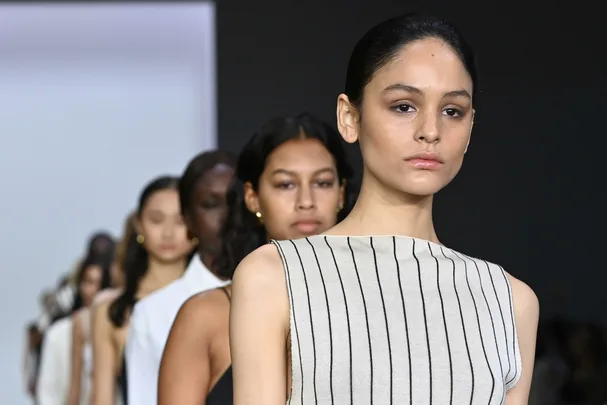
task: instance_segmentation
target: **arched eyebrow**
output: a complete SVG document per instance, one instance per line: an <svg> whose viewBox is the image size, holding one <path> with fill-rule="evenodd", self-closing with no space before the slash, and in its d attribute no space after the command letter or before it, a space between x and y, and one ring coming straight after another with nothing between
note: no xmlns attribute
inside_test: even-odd
<svg viewBox="0 0 607 405"><path fill-rule="evenodd" d="M283 169L279 169L275 170L271 173L272 175L281 174L293 176L296 176L298 173L291 171ZM336 171L334 169L330 167L320 169L316 170L311 174L316 175L321 174L326 172L333 173Z"/></svg>
<svg viewBox="0 0 607 405"><path fill-rule="evenodd" d="M423 91L420 89L410 85L400 83L396 83L389 86L384 89L383 92L391 92L398 91L423 95ZM447 92L443 94L443 98L448 97L462 97L471 100L472 97L468 91L464 89L458 89L460 90L455 90Z"/></svg>

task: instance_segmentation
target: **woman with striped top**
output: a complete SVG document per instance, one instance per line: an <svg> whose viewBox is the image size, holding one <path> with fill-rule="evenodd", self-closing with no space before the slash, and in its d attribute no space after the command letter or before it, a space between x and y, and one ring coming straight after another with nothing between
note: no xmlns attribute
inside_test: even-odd
<svg viewBox="0 0 607 405"><path fill-rule="evenodd" d="M234 274L230 332L235 405L245 405L312 404L412 404L492 404L527 405L532 373L539 308L536 296L528 286L506 273L500 266L455 251L439 243L432 221L432 197L453 179L461 167L473 127L476 75L473 54L461 35L450 23L431 17L411 14L384 21L365 34L355 47L349 62L345 90L337 99L338 129L348 143L360 142L364 166L362 189L353 210L343 221L322 235L287 241L275 241L256 250L242 261Z"/></svg>

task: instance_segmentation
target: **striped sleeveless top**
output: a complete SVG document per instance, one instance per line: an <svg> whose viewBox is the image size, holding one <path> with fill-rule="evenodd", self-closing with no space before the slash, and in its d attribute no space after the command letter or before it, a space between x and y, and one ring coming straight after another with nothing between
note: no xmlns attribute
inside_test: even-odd
<svg viewBox="0 0 607 405"><path fill-rule="evenodd" d="M506 392L516 384L521 374L521 362L514 320L511 286L505 272L500 266L467 256L435 243L403 236L328 236L320 235L302 239L272 242L278 249L285 269L290 307L292 386L288 403L294 405L325 404L329 405L440 404L475 405L504 404Z"/></svg>

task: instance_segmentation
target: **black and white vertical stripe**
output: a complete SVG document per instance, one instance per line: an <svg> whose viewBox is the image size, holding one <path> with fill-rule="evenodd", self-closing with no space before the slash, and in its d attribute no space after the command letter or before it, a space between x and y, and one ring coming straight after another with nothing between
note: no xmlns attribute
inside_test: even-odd
<svg viewBox="0 0 607 405"><path fill-rule="evenodd" d="M521 375L521 361L515 329L510 285L505 272L497 265L467 256L431 242L402 236L347 237L323 235L288 241L272 241L278 248L285 267L291 314L292 389L289 404L365 405L404 404L504 404L506 391L515 385Z"/></svg>

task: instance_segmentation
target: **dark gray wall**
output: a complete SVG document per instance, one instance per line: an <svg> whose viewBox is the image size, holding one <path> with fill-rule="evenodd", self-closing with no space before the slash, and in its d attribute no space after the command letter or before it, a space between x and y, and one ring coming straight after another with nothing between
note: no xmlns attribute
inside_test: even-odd
<svg viewBox="0 0 607 405"><path fill-rule="evenodd" d="M579 317L604 318L604 276L592 256L592 213L594 164L590 156L604 136L603 99L606 90L604 44L607 33L597 11L580 2L564 7L542 6L533 2L505 2L477 7L470 2L424 1L424 10L447 17L462 27L477 51L481 77L480 94L472 142L463 170L454 183L438 195L435 213L437 228L443 242L466 253L500 263L511 273L529 283L540 296L543 316L558 311ZM348 56L356 40L372 25L395 14L414 10L402 5L410 2L378 0L310 0L303 2L276 0L220 0L218 4L219 146L237 151L260 124L271 116L308 110L334 123L336 97L343 87Z"/></svg>

